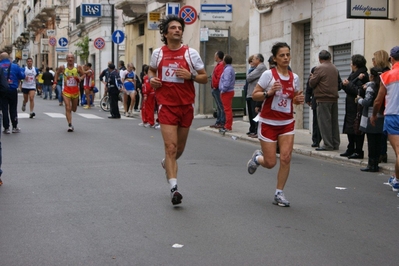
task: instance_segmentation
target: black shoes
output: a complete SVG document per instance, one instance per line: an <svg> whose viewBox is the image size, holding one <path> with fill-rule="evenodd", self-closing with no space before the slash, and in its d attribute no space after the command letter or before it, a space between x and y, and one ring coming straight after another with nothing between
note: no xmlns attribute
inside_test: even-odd
<svg viewBox="0 0 399 266"><path fill-rule="evenodd" d="M345 150L345 153L340 154L340 156L345 157L351 156L353 153L354 152L351 152L347 150L346 152Z"/></svg>
<svg viewBox="0 0 399 266"><path fill-rule="evenodd" d="M319 144L315 143L314 143L310 146L313 147L319 147Z"/></svg>
<svg viewBox="0 0 399 266"><path fill-rule="evenodd" d="M353 153L352 155L348 156L348 159L363 159L364 157L364 153L362 152L360 153Z"/></svg>

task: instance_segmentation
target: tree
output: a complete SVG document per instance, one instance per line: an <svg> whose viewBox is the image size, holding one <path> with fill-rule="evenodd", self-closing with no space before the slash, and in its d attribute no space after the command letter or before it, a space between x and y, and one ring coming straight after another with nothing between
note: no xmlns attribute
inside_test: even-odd
<svg viewBox="0 0 399 266"><path fill-rule="evenodd" d="M84 36L82 40L76 43L76 46L80 48L80 52L79 50L77 53L84 62L87 63L89 55L89 38L88 36Z"/></svg>

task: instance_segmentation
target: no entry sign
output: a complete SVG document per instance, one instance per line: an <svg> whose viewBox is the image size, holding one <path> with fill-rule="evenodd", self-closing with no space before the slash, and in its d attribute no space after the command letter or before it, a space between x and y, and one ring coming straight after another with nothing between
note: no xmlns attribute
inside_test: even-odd
<svg viewBox="0 0 399 266"><path fill-rule="evenodd" d="M185 6L184 6L180 9L179 16L184 20L185 24L189 25L194 23L197 19L197 12L194 7L187 5Z"/></svg>

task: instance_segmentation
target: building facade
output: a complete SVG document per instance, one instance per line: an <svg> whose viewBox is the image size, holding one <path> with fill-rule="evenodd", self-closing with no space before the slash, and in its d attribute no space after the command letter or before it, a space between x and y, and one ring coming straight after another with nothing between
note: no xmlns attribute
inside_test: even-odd
<svg viewBox="0 0 399 266"><path fill-rule="evenodd" d="M367 58L367 68L372 67L372 58L375 51L382 49L388 51L394 46L399 44L399 37L396 32L399 25L397 18L399 11L399 5L397 1L389 0L389 19L384 20L376 19L347 19L347 8L348 0L251 0L249 27L249 54L261 51L266 58L271 55L271 47L275 42L284 41L291 45L291 66L294 72L298 74L303 84L307 81L311 67L318 65L318 53L324 49L330 51L333 57L333 62L338 68L343 79L347 78L350 73L350 57L355 54L362 54ZM306 106L296 108L296 128L308 128L311 123L309 114L311 110ZM340 92L339 105L339 120L341 129L345 112L345 106L344 102L345 96L344 92ZM380 1L370 1L375 3Z"/></svg>

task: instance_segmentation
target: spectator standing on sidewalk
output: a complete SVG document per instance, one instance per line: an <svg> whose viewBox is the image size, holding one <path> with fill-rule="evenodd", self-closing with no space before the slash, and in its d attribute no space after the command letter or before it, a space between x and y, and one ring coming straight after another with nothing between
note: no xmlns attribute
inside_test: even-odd
<svg viewBox="0 0 399 266"><path fill-rule="evenodd" d="M211 87L212 91L212 95L215 101L216 109L216 115L217 113L215 125L214 124L209 127L214 128L223 128L225 124L225 115L223 105L221 99L219 87L219 83L221 76L223 72L224 66L223 62L224 54L222 51L217 51L214 56L214 59L216 63L216 65L213 71L212 76Z"/></svg>
<svg viewBox="0 0 399 266"><path fill-rule="evenodd" d="M12 133L19 133L21 128L18 128L18 117L17 113L18 97L18 88L21 80L25 78L25 74L21 68L16 64L10 61L8 53L4 52L0 54L0 66L3 70L7 80L8 84L8 89L5 95L2 100L3 125L5 134L10 134L10 119L12 126Z"/></svg>
<svg viewBox="0 0 399 266"><path fill-rule="evenodd" d="M283 191L289 175L292 151L294 143L295 123L293 112L293 104L304 104L304 98L303 92L299 91L300 87L299 77L288 69L291 60L290 48L287 43L280 42L273 45L272 50L273 58L276 63L276 67L265 71L260 78L252 96L255 101L263 101L262 107L259 119L259 128L258 133L261 146L261 150L256 150L247 164L249 174L254 174L259 165L269 169L273 168L276 164L276 147L278 139L280 153L280 167L277 176L277 184L273 204L283 207L289 207L290 203L285 197Z"/></svg>
<svg viewBox="0 0 399 266"><path fill-rule="evenodd" d="M170 186L171 200L172 204L176 205L181 203L183 196L178 190L177 184L178 160L184 152L189 131L194 115L195 90L194 85L194 81L205 85L208 81L208 77L204 68L204 64L197 51L182 44L185 23L183 19L174 15L169 15L159 23L159 28L161 35L161 40L165 45L160 48L155 49L152 55L148 74L149 78L150 84L155 90L155 95L159 106L158 111L158 117L161 131L164 142L165 158L162 162Z"/></svg>
<svg viewBox="0 0 399 266"><path fill-rule="evenodd" d="M316 99L314 96L313 90L310 86L309 83L310 75L309 77L306 86L305 98L305 102L311 107L312 111L313 118L312 121L312 143L311 147L319 147L321 140L322 140L321 135L318 124L317 117L317 106ZM315 67L314 66L311 70L311 74L315 73L314 72Z"/></svg>
<svg viewBox="0 0 399 266"><path fill-rule="evenodd" d="M390 60L392 65L392 69L381 74L380 76L381 82L378 94L373 106L373 113L370 122L372 125L376 125L377 115L381 108L385 99L385 109L384 113L385 117L383 130L387 132L390 143L395 153L396 158L395 167L395 176L390 178L388 182L392 187L393 191L399 189L399 180L395 177L399 176L399 94L398 96L399 88L399 46L394 46L390 52Z"/></svg>
<svg viewBox="0 0 399 266"><path fill-rule="evenodd" d="M322 50L319 54L319 60L320 64L314 69L314 73L310 75L309 84L312 89L313 87L313 92L317 105L317 120L319 128L324 145L315 149L317 151L323 151L325 150L330 151L339 149L340 141L338 118L338 100L339 96L338 94L340 79L339 73L336 67L331 62L331 55L327 50Z"/></svg>
<svg viewBox="0 0 399 266"><path fill-rule="evenodd" d="M59 104L59 106L62 106L63 104L63 99L62 94L64 75L65 67L66 66L62 65L57 68L54 76L53 87L57 92ZM57 80L56 78L57 76Z"/></svg>
<svg viewBox="0 0 399 266"><path fill-rule="evenodd" d="M234 69L231 64L232 64L232 57L229 55L225 55L223 61L224 68L219 83L218 87L220 91L221 100L223 105L225 116L225 123L224 127L219 129L219 132L223 133L227 132L232 131L233 117L232 107L232 103L234 95L235 73Z"/></svg>
<svg viewBox="0 0 399 266"><path fill-rule="evenodd" d="M119 110L118 102L119 98L119 95L122 90L123 85L119 75L119 71L116 70L114 64L109 64L109 74L107 86L110 104L110 114L112 115L107 118L114 119L120 119L121 117Z"/></svg>
<svg viewBox="0 0 399 266"><path fill-rule="evenodd" d="M380 75L383 69L374 67L370 69L370 73L369 77L370 81L363 85L363 89L365 90L365 97L363 98L359 96L356 99L358 103L363 106L362 116L360 123L360 130L366 133L367 137L368 149L368 163L367 167L360 169L361 171L372 172L379 172L379 160L381 149L382 134L383 130L384 116L379 111L375 126L372 126L370 122L369 113L372 113L372 109L374 101L378 93L380 84Z"/></svg>
<svg viewBox="0 0 399 266"><path fill-rule="evenodd" d="M264 59L263 55L259 53L260 54L255 54L252 60L252 66L254 67L253 71L252 71L247 74L246 80L248 84L247 96L246 97L248 105L248 117L250 124L248 137L258 138L258 123L253 120L257 115L256 109L257 103L252 97L252 94L262 73L268 69L264 63Z"/></svg>
<svg viewBox="0 0 399 266"><path fill-rule="evenodd" d="M374 53L374 57L372 60L373 66L376 67L381 68L383 73L390 70L391 68L391 64L389 61L389 57L388 53L384 50L379 50ZM379 159L379 163L387 163L387 136L386 132L383 132L382 137L381 150Z"/></svg>
<svg viewBox="0 0 399 266"><path fill-rule="evenodd" d="M355 102L355 98L359 95L364 98L364 94L363 85L369 81L366 64L367 62L363 55L356 54L351 57L351 69L352 71L348 78L342 81L340 85L340 88L345 91L346 95L345 102L345 115L343 129L343 133L347 135L348 141L347 150L339 156L347 157L350 159L363 159L364 157L363 147L364 141L364 134L359 131L357 120L358 113L362 111L360 106ZM360 74L365 74L361 76Z"/></svg>

